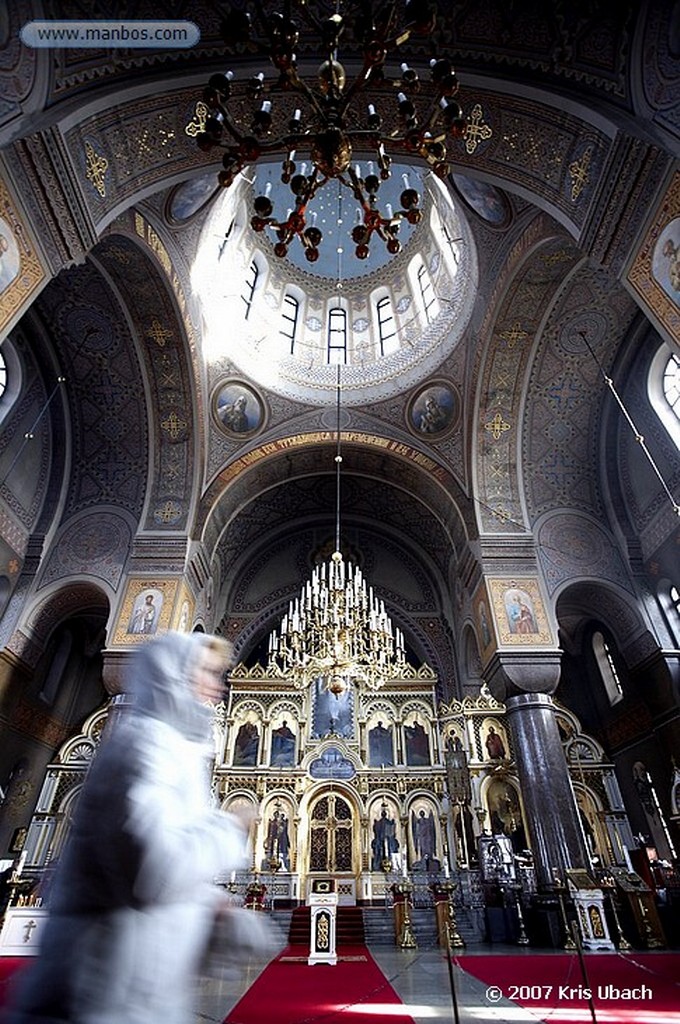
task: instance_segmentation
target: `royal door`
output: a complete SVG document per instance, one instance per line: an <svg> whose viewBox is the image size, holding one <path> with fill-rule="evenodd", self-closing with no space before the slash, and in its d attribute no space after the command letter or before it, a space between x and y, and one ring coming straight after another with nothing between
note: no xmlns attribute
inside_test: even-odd
<svg viewBox="0 0 680 1024"><path fill-rule="evenodd" d="M350 805L343 797L336 793L328 793L318 798L311 809L310 822L310 857L309 872L330 874L338 872L351 872L353 868L352 856L353 844L353 818Z"/></svg>

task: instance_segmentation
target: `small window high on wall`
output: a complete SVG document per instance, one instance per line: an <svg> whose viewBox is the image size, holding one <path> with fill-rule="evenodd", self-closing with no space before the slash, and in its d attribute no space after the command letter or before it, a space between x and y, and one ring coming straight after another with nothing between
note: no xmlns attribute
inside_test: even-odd
<svg viewBox="0 0 680 1024"><path fill-rule="evenodd" d="M398 349L398 343L396 327L393 313L391 300L389 296L385 295L376 302L376 311L380 352L381 356Z"/></svg>
<svg viewBox="0 0 680 1024"><path fill-rule="evenodd" d="M680 421L680 359L673 353L668 360L664 371L663 382L663 391L665 399L677 419Z"/></svg>
<svg viewBox="0 0 680 1024"><path fill-rule="evenodd" d="M244 319L248 319L251 311L254 294L259 274L259 269L256 262L253 260L250 265L246 279L244 283L244 291L241 296L245 306Z"/></svg>
<svg viewBox="0 0 680 1024"><path fill-rule="evenodd" d="M672 604L675 610L677 616L680 621L680 592L677 587L673 585L670 589L670 596Z"/></svg>
<svg viewBox="0 0 680 1024"><path fill-rule="evenodd" d="M610 648L601 632L595 631L592 637L592 647L610 705L614 704L623 699L623 689Z"/></svg>
<svg viewBox="0 0 680 1024"><path fill-rule="evenodd" d="M328 319L328 360L329 364L345 363L347 356L347 313L342 307L334 307L329 310Z"/></svg>
<svg viewBox="0 0 680 1024"><path fill-rule="evenodd" d="M0 425L8 417L22 391L22 383L23 379L22 366L14 344L10 338L6 338L0 347Z"/></svg>
<svg viewBox="0 0 680 1024"><path fill-rule="evenodd" d="M281 335L289 341L289 351L292 356L294 353L300 304L298 299L289 293L285 293L283 301L282 315L283 325L280 331Z"/></svg>
<svg viewBox="0 0 680 1024"><path fill-rule="evenodd" d="M425 265L422 262L417 272L417 279L419 287L423 311L428 324L432 322L439 312L439 308L430 275Z"/></svg>
<svg viewBox="0 0 680 1024"><path fill-rule="evenodd" d="M648 396L652 406L676 445L680 450L680 358L665 344L660 347L651 363L648 379Z"/></svg>

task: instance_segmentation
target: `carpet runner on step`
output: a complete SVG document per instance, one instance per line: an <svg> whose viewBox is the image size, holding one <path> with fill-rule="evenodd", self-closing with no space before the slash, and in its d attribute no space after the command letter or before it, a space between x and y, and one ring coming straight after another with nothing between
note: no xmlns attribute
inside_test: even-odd
<svg viewBox="0 0 680 1024"><path fill-rule="evenodd" d="M680 953L644 953L632 952L624 954L595 953L585 955L585 978L577 954L527 954L519 956L473 955L456 956L454 960L462 969L487 985L487 1001L490 1008L497 1005L501 999L510 999L550 1024L592 1024L590 997L598 1024L680 1024Z"/></svg>
<svg viewBox="0 0 680 1024"><path fill-rule="evenodd" d="M342 945L365 945L365 938L362 908L354 906L342 906L337 908L336 927L336 944L338 948ZM308 905L294 909L291 919L289 933L289 943L293 945L304 944L309 944L311 923L311 909Z"/></svg>
<svg viewBox="0 0 680 1024"><path fill-rule="evenodd" d="M413 1020L365 946L344 946L338 949L338 963L334 966L323 964L308 965L306 951L300 944L286 948L263 972L226 1018L224 1024L309 1024L315 1021L326 1024L414 1024Z"/></svg>

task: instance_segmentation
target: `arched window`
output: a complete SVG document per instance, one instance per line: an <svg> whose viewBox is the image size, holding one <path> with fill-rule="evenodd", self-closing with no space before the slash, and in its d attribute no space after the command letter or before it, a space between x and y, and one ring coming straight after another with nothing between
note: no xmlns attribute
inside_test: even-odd
<svg viewBox="0 0 680 1024"><path fill-rule="evenodd" d="M677 587L673 585L670 588L670 596L673 607L679 619L680 619L680 592Z"/></svg>
<svg viewBox="0 0 680 1024"><path fill-rule="evenodd" d="M16 401L21 393L23 380L22 365L13 342L10 338L5 338L0 349L0 424L8 417Z"/></svg>
<svg viewBox="0 0 680 1024"><path fill-rule="evenodd" d="M329 309L328 320L328 364L346 363L347 345L347 313L342 307L333 307Z"/></svg>
<svg viewBox="0 0 680 1024"><path fill-rule="evenodd" d="M663 578L658 582L657 591L657 599L664 619L672 638L671 645L679 646L680 642L680 589L667 578Z"/></svg>
<svg viewBox="0 0 680 1024"><path fill-rule="evenodd" d="M668 405L679 422L680 420L680 359L673 353L668 360L664 371L662 384L664 397Z"/></svg>
<svg viewBox="0 0 680 1024"><path fill-rule="evenodd" d="M393 313L391 300L388 295L383 295L376 303L376 308L378 335L381 356L397 350L398 346L397 332Z"/></svg>
<svg viewBox="0 0 680 1024"><path fill-rule="evenodd" d="M245 283L244 291L241 296L245 306L244 320L248 320L251 311L254 294L259 274L259 269L254 259L250 264Z"/></svg>
<svg viewBox="0 0 680 1024"><path fill-rule="evenodd" d="M648 394L651 405L678 448L680 449L680 358L665 344L660 347L651 363L648 379Z"/></svg>
<svg viewBox="0 0 680 1024"><path fill-rule="evenodd" d="M592 647L610 705L614 704L623 699L623 691L621 683L612 655L610 648L601 632L595 631L592 637Z"/></svg>
<svg viewBox="0 0 680 1024"><path fill-rule="evenodd" d="M453 278L457 274L461 260L461 246L463 241L462 237L453 237L446 223L442 222L442 230L447 246L444 250L444 255L450 270Z"/></svg>
<svg viewBox="0 0 680 1024"><path fill-rule="evenodd" d="M421 264L417 272L417 278L420 294L422 307L427 323L431 323L438 314L438 304L430 275L424 263Z"/></svg>
<svg viewBox="0 0 680 1024"><path fill-rule="evenodd" d="M284 294L282 314L283 326L280 331L281 335L289 341L289 351L291 355L294 354L300 304L298 299L290 293Z"/></svg>

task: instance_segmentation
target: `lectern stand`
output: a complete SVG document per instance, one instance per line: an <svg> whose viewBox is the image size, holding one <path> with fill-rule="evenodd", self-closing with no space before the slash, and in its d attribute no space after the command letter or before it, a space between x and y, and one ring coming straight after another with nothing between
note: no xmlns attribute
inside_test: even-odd
<svg viewBox="0 0 680 1024"><path fill-rule="evenodd" d="M336 925L338 897L333 879L315 879L312 884L308 900L311 910L311 925L309 965L321 963L337 965L336 940Z"/></svg>

